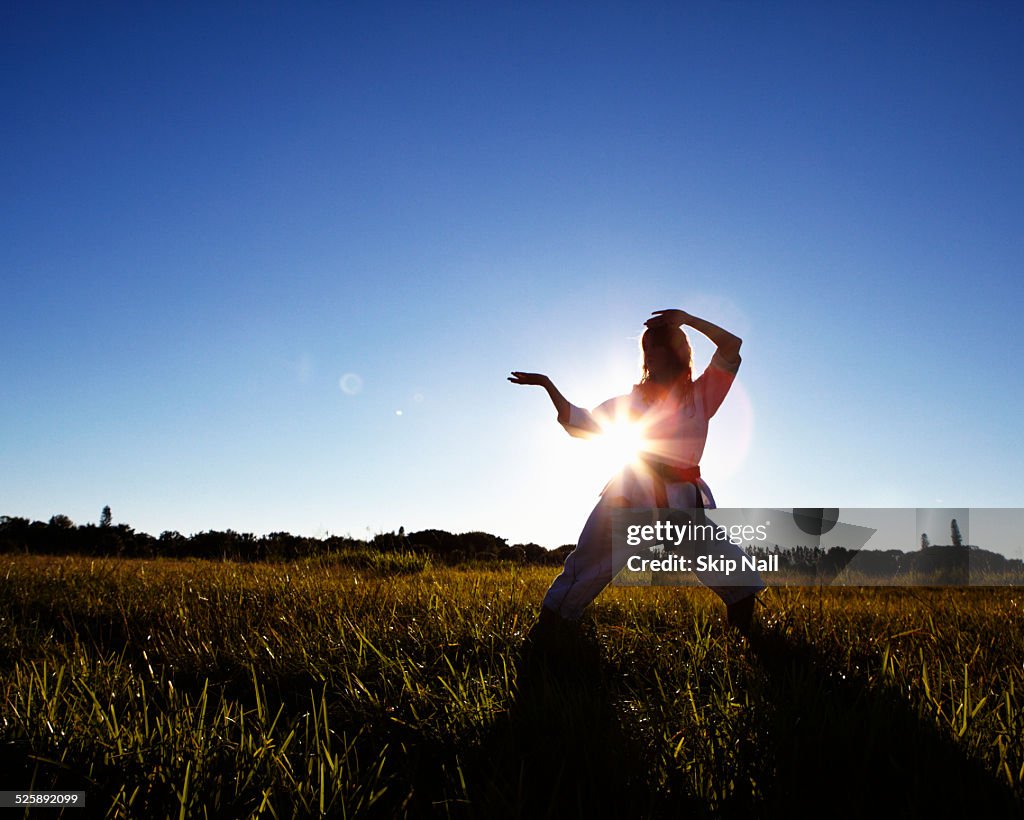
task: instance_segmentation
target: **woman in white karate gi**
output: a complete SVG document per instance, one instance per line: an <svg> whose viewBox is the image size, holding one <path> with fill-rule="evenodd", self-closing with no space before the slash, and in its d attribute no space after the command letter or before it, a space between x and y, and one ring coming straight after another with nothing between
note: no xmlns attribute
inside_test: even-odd
<svg viewBox="0 0 1024 820"><path fill-rule="evenodd" d="M622 567L613 566L611 511L614 507L695 509L716 506L710 488L700 476L699 465L707 437L708 423L728 393L740 363L740 339L722 328L680 310L655 311L642 338L643 362L642 377L631 393L606 401L591 413L568 402L546 375L513 371L509 381L516 384L544 386L557 411L559 421L571 435L586 437L601 433L602 425L626 416L643 426L644 446L640 461L626 467L607 485L583 529L575 550L567 557L562 571L544 596L540 626L578 622L584 610ZM719 573L704 572L696 576L726 602L728 623L746 633L752 620L755 596L765 586L756 573L734 573L728 579ZM693 380L691 346L681 326L686 325L706 335L718 348L701 377ZM724 555L737 558L744 553L727 540L719 545Z"/></svg>

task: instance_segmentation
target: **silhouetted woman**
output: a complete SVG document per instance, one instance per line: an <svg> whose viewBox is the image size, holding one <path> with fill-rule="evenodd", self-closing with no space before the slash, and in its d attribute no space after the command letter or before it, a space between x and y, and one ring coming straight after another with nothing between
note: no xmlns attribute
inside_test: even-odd
<svg viewBox="0 0 1024 820"><path fill-rule="evenodd" d="M740 339L722 328L680 310L660 310L647 320L642 340L643 361L642 378L629 394L608 400L591 413L568 402L546 375L513 371L508 380L516 384L544 386L557 411L558 420L571 435L585 437L601 433L602 425L624 417L643 425L644 444L640 459L622 470L603 490L601 497L585 525L574 551L567 556L562 572L551 585L544 598L540 621L541 627L580 620L585 608L616 575L612 546L611 511L614 507L643 508L710 509L716 506L710 488L700 476L699 464L705 445L709 422L727 395L740 363ZM745 632L750 628L756 593L765 587L756 572L723 574L704 572L696 575L725 601L729 624ZM687 325L706 335L716 346L716 352L700 377L693 380L691 346L681 326ZM726 540L716 544L716 549L728 558L738 558L745 553Z"/></svg>

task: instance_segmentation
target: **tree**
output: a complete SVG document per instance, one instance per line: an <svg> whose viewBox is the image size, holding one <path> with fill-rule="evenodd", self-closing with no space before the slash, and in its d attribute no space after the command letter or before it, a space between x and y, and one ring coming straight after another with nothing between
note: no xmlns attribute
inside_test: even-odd
<svg viewBox="0 0 1024 820"><path fill-rule="evenodd" d="M963 539L959 527L955 518L951 520L951 537L953 546L958 547L963 547Z"/></svg>
<svg viewBox="0 0 1024 820"><path fill-rule="evenodd" d="M922 533L921 537L920 546L921 549L924 550L928 549L931 545L927 533Z"/></svg>
<svg viewBox="0 0 1024 820"><path fill-rule="evenodd" d="M106 504L103 508L101 513L99 525L104 528L112 526L112 514L110 506Z"/></svg>

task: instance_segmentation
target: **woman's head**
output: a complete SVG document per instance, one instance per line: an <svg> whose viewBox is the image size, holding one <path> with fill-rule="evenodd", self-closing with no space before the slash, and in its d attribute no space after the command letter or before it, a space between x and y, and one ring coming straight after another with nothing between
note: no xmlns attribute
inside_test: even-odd
<svg viewBox="0 0 1024 820"><path fill-rule="evenodd" d="M688 338L681 328L670 325L660 325L649 329L642 334L641 343L643 358L641 385L650 382L663 385L670 385L681 379L688 382L692 381L692 352Z"/></svg>

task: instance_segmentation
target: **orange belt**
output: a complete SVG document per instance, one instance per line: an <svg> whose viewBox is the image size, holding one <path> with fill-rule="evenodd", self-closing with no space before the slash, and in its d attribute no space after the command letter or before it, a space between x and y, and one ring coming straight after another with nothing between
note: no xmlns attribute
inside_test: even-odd
<svg viewBox="0 0 1024 820"><path fill-rule="evenodd" d="M650 458L641 458L653 479L656 508L668 508L666 483L688 483L693 484L696 492L696 508L703 509L704 505L700 485L700 466L680 467Z"/></svg>

